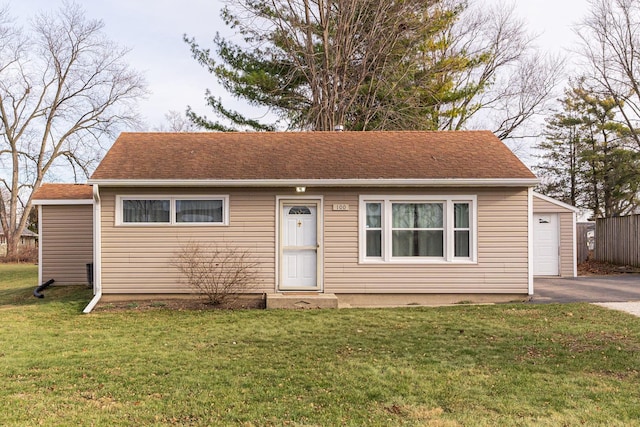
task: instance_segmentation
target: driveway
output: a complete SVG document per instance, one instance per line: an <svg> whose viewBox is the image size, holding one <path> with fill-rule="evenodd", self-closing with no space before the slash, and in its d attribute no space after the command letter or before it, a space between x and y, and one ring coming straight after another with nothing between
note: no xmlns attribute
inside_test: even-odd
<svg viewBox="0 0 640 427"><path fill-rule="evenodd" d="M597 302L617 302L640 301L640 274L620 274L622 275L588 276L573 278L534 278L534 294L530 301L532 303L538 303Z"/></svg>

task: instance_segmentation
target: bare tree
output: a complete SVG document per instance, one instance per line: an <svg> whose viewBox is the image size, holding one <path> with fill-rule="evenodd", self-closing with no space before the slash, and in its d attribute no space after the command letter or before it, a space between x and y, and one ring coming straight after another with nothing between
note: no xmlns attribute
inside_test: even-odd
<svg viewBox="0 0 640 427"><path fill-rule="evenodd" d="M159 132L195 132L199 130L198 126L197 126L185 115L175 110L171 110L164 115L165 122L154 128L154 131Z"/></svg>
<svg viewBox="0 0 640 427"><path fill-rule="evenodd" d="M628 128L636 144L640 149L640 137L638 126L640 119L640 70L637 63L640 59L640 2L636 0L591 0L589 13L575 30L581 41L581 54L586 63L586 69L591 71L590 79L598 91L616 101L621 120Z"/></svg>
<svg viewBox="0 0 640 427"><path fill-rule="evenodd" d="M527 31L525 22L516 16L514 4L501 3L488 7L478 2L472 2L470 7L463 12L449 36L453 41L450 48L474 58L489 58L477 65L463 70L457 80L460 88L476 88L457 102L442 105L453 111L465 113L457 116L449 115L450 119L440 124L439 129L460 129L472 127L481 120L483 128L490 128L501 139L513 137L516 130L520 131L531 118L548 112L548 103L553 97L555 88L561 80L563 71L563 60L559 57L541 53L535 46L535 35Z"/></svg>
<svg viewBox="0 0 640 427"><path fill-rule="evenodd" d="M130 69L124 60L127 51L104 38L102 21L87 19L81 7L72 3L66 3L54 14L40 13L35 17L29 30L25 32L10 20L7 8L0 11L0 185L10 193L8 200L0 199L0 223L7 240L8 255L14 253L32 207L32 192L55 167L67 164L76 179L87 176L96 163L103 149L101 142L104 137L113 136L117 133L119 126L138 123L134 102L146 92L144 80L140 74Z"/></svg>

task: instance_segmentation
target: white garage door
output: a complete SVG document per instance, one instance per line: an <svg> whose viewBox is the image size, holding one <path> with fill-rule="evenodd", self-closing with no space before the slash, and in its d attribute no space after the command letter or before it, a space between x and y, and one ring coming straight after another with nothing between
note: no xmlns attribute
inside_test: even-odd
<svg viewBox="0 0 640 427"><path fill-rule="evenodd" d="M533 260L534 268L534 275L543 276L555 276L559 275L559 239L558 214L533 214L533 246L534 256Z"/></svg>

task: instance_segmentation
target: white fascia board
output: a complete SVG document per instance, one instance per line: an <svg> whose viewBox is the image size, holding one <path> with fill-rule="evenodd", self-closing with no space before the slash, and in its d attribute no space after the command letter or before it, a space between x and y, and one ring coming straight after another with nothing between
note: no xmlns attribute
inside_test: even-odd
<svg viewBox="0 0 640 427"><path fill-rule="evenodd" d="M535 192L533 193L534 197L535 197L545 201L561 207L576 213L580 213L580 209L568 204L558 200L542 194Z"/></svg>
<svg viewBox="0 0 640 427"><path fill-rule="evenodd" d="M33 200L33 205L88 205L93 204L93 199L43 199L41 200Z"/></svg>
<svg viewBox="0 0 640 427"><path fill-rule="evenodd" d="M496 178L474 179L463 179L453 178L451 179L298 179L233 180L121 180L102 179L88 180L88 184L107 186L134 187L220 187L285 187L296 186L319 187L533 187L539 183L538 178L530 178L502 179Z"/></svg>

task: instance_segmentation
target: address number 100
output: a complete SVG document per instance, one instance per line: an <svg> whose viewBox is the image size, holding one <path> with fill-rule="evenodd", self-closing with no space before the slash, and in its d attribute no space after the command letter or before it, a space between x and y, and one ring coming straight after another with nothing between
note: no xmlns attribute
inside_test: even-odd
<svg viewBox="0 0 640 427"><path fill-rule="evenodd" d="M333 204L333 211L348 211L349 209L349 204Z"/></svg>

